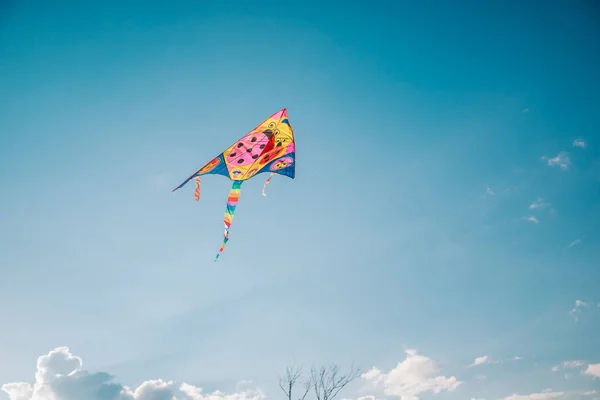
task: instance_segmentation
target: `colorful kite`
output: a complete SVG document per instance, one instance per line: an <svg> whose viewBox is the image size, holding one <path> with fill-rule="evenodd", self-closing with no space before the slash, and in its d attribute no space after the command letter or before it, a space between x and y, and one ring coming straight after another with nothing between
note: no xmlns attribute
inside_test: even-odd
<svg viewBox="0 0 600 400"><path fill-rule="evenodd" d="M196 202L200 197L200 175L217 174L225 176L232 180L233 184L228 197L224 220L225 229L223 242L216 256L215 262L224 249L229 237L229 231L239 197L241 185L244 181L264 172L271 172L264 185L262 193L266 197L265 188L275 173L295 179L295 142L292 128L289 122L286 109L284 108L265 120L250 132L205 165L172 191L174 192L195 177L196 185L194 195Z"/></svg>

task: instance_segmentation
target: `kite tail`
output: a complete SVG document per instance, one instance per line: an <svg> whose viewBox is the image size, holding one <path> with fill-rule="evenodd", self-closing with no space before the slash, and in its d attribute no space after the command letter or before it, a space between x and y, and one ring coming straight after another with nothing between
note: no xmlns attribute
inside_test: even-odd
<svg viewBox="0 0 600 400"><path fill-rule="evenodd" d="M195 190L194 195L195 200L198 201L200 197L200 177L196 177L196 186Z"/></svg>
<svg viewBox="0 0 600 400"><path fill-rule="evenodd" d="M273 172L272 172L267 179L264 184L262 192L262 195L266 197L266 195L265 190L267 186L270 182L271 178L276 174Z"/></svg>
<svg viewBox="0 0 600 400"><path fill-rule="evenodd" d="M216 256L215 263L223 251L229 238L229 230L234 216L234 212L238 202L240 193L240 188L243 181L234 181L231 189L228 196L227 205L224 217L224 226L225 224L224 238L223 242Z"/></svg>

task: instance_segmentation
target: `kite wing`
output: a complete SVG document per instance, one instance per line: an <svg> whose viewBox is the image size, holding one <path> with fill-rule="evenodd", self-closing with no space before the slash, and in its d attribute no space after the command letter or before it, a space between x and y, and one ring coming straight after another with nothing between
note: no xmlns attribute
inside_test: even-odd
<svg viewBox="0 0 600 400"><path fill-rule="evenodd" d="M224 240L215 260L219 257L229 239L229 230L239 197L241 184L245 181L263 172L271 172L263 188L263 195L265 195L265 189L274 174L283 175L295 179L295 141L293 131L288 118L287 110L285 108L270 116L252 130L210 161L175 188L173 192L183 187L191 180L195 178L196 186L194 197L199 201L200 193L200 176L210 174L224 175L234 182L229 194L224 220L225 227Z"/></svg>
<svg viewBox="0 0 600 400"><path fill-rule="evenodd" d="M206 164L173 190L173 192L181 188L193 178L209 174L216 174L225 176L232 180L247 180L258 174L265 172L272 172L295 179L295 141L293 131L288 119L287 111L285 108L275 113Z"/></svg>

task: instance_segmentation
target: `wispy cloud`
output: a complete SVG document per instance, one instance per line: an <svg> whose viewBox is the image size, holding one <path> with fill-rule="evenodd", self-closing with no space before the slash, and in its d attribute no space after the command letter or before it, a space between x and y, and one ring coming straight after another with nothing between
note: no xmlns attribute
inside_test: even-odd
<svg viewBox="0 0 600 400"><path fill-rule="evenodd" d="M585 362L581 360L568 360L570 361L565 361L561 364L557 365L552 368L552 372L558 372L561 368L566 369L570 369L577 368L583 366ZM571 374L566 373L565 375L565 379L569 379L571 375Z"/></svg>
<svg viewBox="0 0 600 400"><path fill-rule="evenodd" d="M566 368L576 368L584 365L584 361L580 360L572 360L570 361L565 361L562 365Z"/></svg>
<svg viewBox="0 0 600 400"><path fill-rule="evenodd" d="M505 186L503 185L497 185L496 187L492 186L486 186L484 193L482 197L492 196L496 196L509 195L517 193L520 189L520 185Z"/></svg>
<svg viewBox="0 0 600 400"><path fill-rule="evenodd" d="M547 207L551 204L547 202L544 202L542 198L538 198L538 199L529 205L529 209L535 209Z"/></svg>
<svg viewBox="0 0 600 400"><path fill-rule="evenodd" d="M514 356L516 357L513 357L513 360L517 361L519 360L523 360L523 357L518 356Z"/></svg>
<svg viewBox="0 0 600 400"><path fill-rule="evenodd" d="M573 147L585 148L587 146L586 142L582 139L577 139L573 141Z"/></svg>
<svg viewBox="0 0 600 400"><path fill-rule="evenodd" d="M573 241L568 244L568 248L573 247L581 243L582 240L581 239L577 239Z"/></svg>
<svg viewBox="0 0 600 400"><path fill-rule="evenodd" d="M561 152L552 158L550 158L546 156L541 157L541 159L547 161L547 165L552 167L554 166L558 166L563 170L567 170L569 166L570 162L568 155L564 152Z"/></svg>
<svg viewBox="0 0 600 400"><path fill-rule="evenodd" d="M580 308L589 306L589 303L581 300L577 300L576 299L574 308L569 311L569 314L574 316L574 317L577 322L578 320L577 314L580 312Z"/></svg>
<svg viewBox="0 0 600 400"><path fill-rule="evenodd" d="M525 220L536 224L540 222L539 221L535 216L529 216L527 217L523 217L524 220L525 218Z"/></svg>
<svg viewBox="0 0 600 400"><path fill-rule="evenodd" d="M551 392L545 391L543 392L533 393L526 395L522 395L514 394L510 396L504 398L503 400L547 400L557 398L563 396L564 392Z"/></svg>

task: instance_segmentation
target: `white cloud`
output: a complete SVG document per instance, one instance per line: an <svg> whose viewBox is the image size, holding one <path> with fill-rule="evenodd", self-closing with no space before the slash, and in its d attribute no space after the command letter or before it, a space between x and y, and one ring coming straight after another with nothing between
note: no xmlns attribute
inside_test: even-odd
<svg viewBox="0 0 600 400"><path fill-rule="evenodd" d="M586 370L582 372L584 373L583 374L592 376L592 377L596 378L600 378L600 363L596 363L598 364L590 364L588 365Z"/></svg>
<svg viewBox="0 0 600 400"><path fill-rule="evenodd" d="M396 367L385 374L375 367L360 376L364 379L372 382L377 386L382 385L386 396L396 396L403 400L418 400L417 396L423 393L429 392L437 394L443 391L454 391L462 382L458 381L455 376L448 377L437 375L439 371L439 366L435 361L427 357L417 354L417 350L405 350L406 356L404 361L398 363Z"/></svg>
<svg viewBox="0 0 600 400"><path fill-rule="evenodd" d="M536 224L540 222L539 221L535 216L530 216L528 217L524 217L525 220Z"/></svg>
<svg viewBox="0 0 600 400"><path fill-rule="evenodd" d="M561 367L565 369L569 369L568 368L572 369L577 368L583 366L585 362L581 360L568 360L570 361L565 361L561 364L557 365L552 368L552 372L557 372L559 371ZM565 379L570 379L571 375L572 374L566 373L565 375Z"/></svg>
<svg viewBox="0 0 600 400"><path fill-rule="evenodd" d="M552 167L553 166L558 166L563 170L567 170L570 163L570 161L568 156L565 152L561 152L552 158L548 158L547 156L544 156L540 159L547 161L547 165Z"/></svg>
<svg viewBox="0 0 600 400"><path fill-rule="evenodd" d="M359 397L355 399L345 398L341 398L341 400L381 400L376 397L377 396L369 395L364 395L366 396Z"/></svg>
<svg viewBox="0 0 600 400"><path fill-rule="evenodd" d="M489 195L493 195L491 196L495 195L495 193L490 187L487 187L486 190L486 194Z"/></svg>
<svg viewBox="0 0 600 400"><path fill-rule="evenodd" d="M594 395L598 393L596 390L590 390L592 391L588 391L581 394L585 396L590 396Z"/></svg>
<svg viewBox="0 0 600 400"><path fill-rule="evenodd" d="M504 398L503 400L547 400L557 398L562 396L565 392L555 392L543 391L545 392L534 393L526 395L522 395L514 394L510 396Z"/></svg>
<svg viewBox="0 0 600 400"><path fill-rule="evenodd" d="M10 400L29 400L33 398L33 390L32 386L28 383L21 382L12 383L6 384L1 387L1 390L8 394Z"/></svg>
<svg viewBox="0 0 600 400"><path fill-rule="evenodd" d="M584 361L578 360L573 360L571 361L565 361L563 362L563 366L566 368L576 368L584 365Z"/></svg>
<svg viewBox="0 0 600 400"><path fill-rule="evenodd" d="M542 198L539 198L531 204L529 205L529 209L534 209L546 207L550 205L550 203L544 202Z"/></svg>
<svg viewBox="0 0 600 400"><path fill-rule="evenodd" d="M489 356L485 355L486 356L482 356L475 358L473 362L469 367L472 367L481 365L491 363L493 362Z"/></svg>
<svg viewBox="0 0 600 400"><path fill-rule="evenodd" d="M584 148L586 147L586 144L584 140L582 139L577 139L573 141L573 147L577 147Z"/></svg>
<svg viewBox="0 0 600 400"><path fill-rule="evenodd" d="M582 312L579 310L580 308L589 306L589 303L584 301L578 300L576 300L575 303L575 307L569 311L569 314L574 316L576 321L578 320L577 313L578 313Z"/></svg>
<svg viewBox="0 0 600 400"><path fill-rule="evenodd" d="M577 239L568 244L568 247L572 247L577 245L581 243L581 239Z"/></svg>
<svg viewBox="0 0 600 400"><path fill-rule="evenodd" d="M147 380L133 390L123 385L112 382L113 377L105 372L97 372L93 373L83 370L83 363L80 357L73 356L68 347L59 347L38 358L34 383L18 382L5 384L0 389L8 394L10 400L264 400L265 396L260 389L249 389L245 391L231 394L225 394L219 391L203 395L201 388L186 383L176 386L172 381L154 380Z"/></svg>
<svg viewBox="0 0 600 400"><path fill-rule="evenodd" d="M516 361L520 360L523 360L523 357L519 356L516 356L512 359Z"/></svg>
<svg viewBox="0 0 600 400"><path fill-rule="evenodd" d="M382 381L384 374L378 368L374 367L372 369L366 372L361 375L361 378L367 380L367 381L371 381L376 385Z"/></svg>
<svg viewBox="0 0 600 400"><path fill-rule="evenodd" d="M473 365L480 365L485 363L489 360L489 356L483 356L475 358Z"/></svg>

